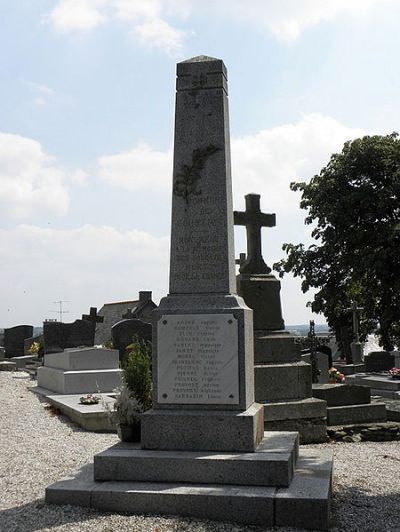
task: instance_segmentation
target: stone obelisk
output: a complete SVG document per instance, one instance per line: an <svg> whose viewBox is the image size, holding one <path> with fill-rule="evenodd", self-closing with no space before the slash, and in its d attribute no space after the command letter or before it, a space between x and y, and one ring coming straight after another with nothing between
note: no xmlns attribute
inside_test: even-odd
<svg viewBox="0 0 400 532"><path fill-rule="evenodd" d="M142 417L142 448L153 449L186 450L254 451L263 435L262 407L254 402L253 335L252 312L236 294L228 107L226 68L222 60L201 56L179 63L177 67L177 85L173 179L170 276L170 294L163 299L154 314L153 339L153 408Z"/></svg>

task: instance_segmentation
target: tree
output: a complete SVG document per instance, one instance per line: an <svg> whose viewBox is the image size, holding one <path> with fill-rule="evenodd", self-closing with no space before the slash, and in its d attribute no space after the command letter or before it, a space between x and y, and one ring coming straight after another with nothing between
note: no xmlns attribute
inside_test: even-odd
<svg viewBox="0 0 400 532"><path fill-rule="evenodd" d="M281 276L287 271L303 278L301 291L306 292L312 287L318 290L310 304L314 312L323 313L338 337L340 327L348 321L346 310L353 299L364 308L360 331L364 337L373 331L379 336L381 345L387 350L393 350L394 345L400 346L400 141L397 133L385 136L368 136L345 143L341 153L332 155L328 165L308 182L291 183L291 189L302 193L300 207L309 211L304 223L315 225L311 235L316 242L307 248L302 244L284 244L283 249L288 256L273 266Z"/></svg>

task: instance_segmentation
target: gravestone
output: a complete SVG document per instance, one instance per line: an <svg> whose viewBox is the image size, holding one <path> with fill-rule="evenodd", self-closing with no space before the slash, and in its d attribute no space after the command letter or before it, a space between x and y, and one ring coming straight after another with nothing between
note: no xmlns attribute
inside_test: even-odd
<svg viewBox="0 0 400 532"><path fill-rule="evenodd" d="M44 353L53 353L62 351L65 349L86 346L94 346L94 330L93 325L90 321L82 320L77 320L73 323L53 322L55 321L43 322Z"/></svg>
<svg viewBox="0 0 400 532"><path fill-rule="evenodd" d="M395 356L393 352L383 351L370 352L370 353L364 357L365 372L373 372L388 371L395 366Z"/></svg>
<svg viewBox="0 0 400 532"><path fill-rule="evenodd" d="M254 311L254 348L255 400L264 405L264 414L265 430L299 430L301 443L321 442L326 440L326 403L312 397L312 378L311 365L301 358L301 348L294 335L285 330L280 298L280 284L264 261L261 248L261 227L275 227L275 215L262 213L260 207L260 195L249 194L245 196L246 204L246 212L234 212L235 225L246 225L247 241L247 260L241 260L237 282L239 294L243 296L244 301Z"/></svg>
<svg viewBox="0 0 400 532"><path fill-rule="evenodd" d="M33 326L29 325L20 325L10 328L4 329L4 340L5 356L8 358L24 355L24 340L32 336L33 334Z"/></svg>
<svg viewBox="0 0 400 532"><path fill-rule="evenodd" d="M241 259L238 281L238 291L249 307L253 309L254 330L284 330L284 325L282 314L280 296L281 282L271 273L271 269L264 261L261 251L261 227L273 227L277 224L275 214L265 214L260 211L260 195L254 194L245 195L246 208L244 212L234 211L234 221L235 225L245 226L247 238L247 254L245 260Z"/></svg>
<svg viewBox="0 0 400 532"><path fill-rule="evenodd" d="M94 457L94 479L70 478L46 488L46 502L60 504L86 504L92 507L135 513L173 514L270 526L293 526L323 529L328 528L332 465L332 456L303 450L299 454L297 433L263 433L263 408L254 402L252 326L252 312L235 293L235 283L226 68L221 60L202 56L178 64L171 243L170 291L153 315L153 408L141 416L141 447L116 445Z"/></svg>
<svg viewBox="0 0 400 532"><path fill-rule="evenodd" d="M113 326L111 330L113 347L114 349L118 349L120 354L120 361L124 356L126 347L132 343L135 339L147 341L152 341L152 325L141 320L137 319L124 319Z"/></svg>
<svg viewBox="0 0 400 532"><path fill-rule="evenodd" d="M88 321L92 323L94 333L92 334L95 334L96 324L105 322L104 321L104 317L97 314L97 308L95 307L90 307L90 311L89 314L83 314L82 316L82 320Z"/></svg>

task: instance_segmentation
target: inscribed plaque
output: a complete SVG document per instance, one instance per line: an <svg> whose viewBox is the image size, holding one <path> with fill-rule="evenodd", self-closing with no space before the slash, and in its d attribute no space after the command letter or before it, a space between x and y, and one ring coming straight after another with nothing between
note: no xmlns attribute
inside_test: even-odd
<svg viewBox="0 0 400 532"><path fill-rule="evenodd" d="M226 404L233 405L239 403L238 335L238 323L233 314L186 314L162 316L157 326L158 342L158 402L165 404L171 403L178 404Z"/></svg>

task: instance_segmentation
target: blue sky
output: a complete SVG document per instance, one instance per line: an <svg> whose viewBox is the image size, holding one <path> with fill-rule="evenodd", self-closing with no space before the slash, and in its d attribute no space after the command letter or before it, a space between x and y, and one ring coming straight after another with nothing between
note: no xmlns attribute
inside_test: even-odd
<svg viewBox="0 0 400 532"><path fill-rule="evenodd" d="M259 192L263 211L277 214L277 227L263 231L264 258L270 264L282 257L282 242L308 242L309 229L303 225L305 213L298 208L299 195L288 190L291 180L307 180L321 169L334 151L340 151L344 142L364 134L386 134L399 129L400 109L399 97L400 73L398 67L400 3L393 0L221 0L217 2L186 0L0 0L0 276L1 282L0 327L24 322L39 325L43 319L53 317L54 300L67 300L68 319L77 318L91 306L101 307L103 303L136 298L138 290L153 290L156 301L168 292L170 201L176 62L200 54L222 58L227 66L229 79L232 167L235 209L244 208L244 193ZM281 286L284 318L288 324L305 322L312 317L305 305L310 296L301 294L299 281L285 276ZM244 228L236 228L236 254L245 250Z"/></svg>

